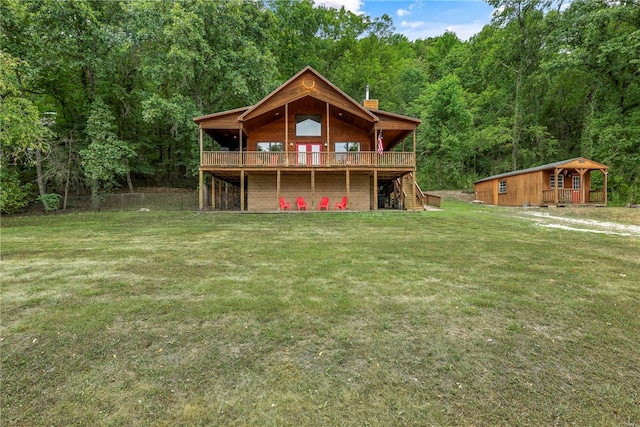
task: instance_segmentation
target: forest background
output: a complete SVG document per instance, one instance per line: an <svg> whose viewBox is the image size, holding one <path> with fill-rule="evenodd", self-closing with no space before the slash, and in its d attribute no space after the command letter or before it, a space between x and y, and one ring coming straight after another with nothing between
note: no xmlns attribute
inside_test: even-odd
<svg viewBox="0 0 640 427"><path fill-rule="evenodd" d="M640 196L640 3L636 0L576 0L569 2L550 0L487 0L497 10L493 21L468 41L461 41L454 33L412 41L395 32L391 18L357 15L347 11L315 6L311 0L193 1L35 1L3 0L0 5L0 86L1 166L0 210L13 213L38 198L44 203L73 194L99 194L136 185L196 188L199 159L195 117L256 103L308 64L356 100L362 100L367 83L381 109L422 119L417 136L417 179L424 190L451 189L472 190L474 180L494 174L581 156L609 165L609 201L614 204L638 203Z"/></svg>

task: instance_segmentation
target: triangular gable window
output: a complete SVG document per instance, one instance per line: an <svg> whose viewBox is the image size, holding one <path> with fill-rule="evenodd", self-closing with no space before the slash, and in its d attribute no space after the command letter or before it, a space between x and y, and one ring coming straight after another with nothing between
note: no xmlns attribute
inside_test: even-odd
<svg viewBox="0 0 640 427"><path fill-rule="evenodd" d="M296 118L296 136L322 136L322 120L320 115L297 115Z"/></svg>

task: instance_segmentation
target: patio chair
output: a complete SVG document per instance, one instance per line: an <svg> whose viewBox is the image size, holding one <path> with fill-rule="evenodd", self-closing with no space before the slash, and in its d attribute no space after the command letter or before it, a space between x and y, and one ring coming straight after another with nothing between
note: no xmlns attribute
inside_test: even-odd
<svg viewBox="0 0 640 427"><path fill-rule="evenodd" d="M345 195L340 202L336 202L335 205L335 210L342 210L346 209L347 203L347 198Z"/></svg>
<svg viewBox="0 0 640 427"><path fill-rule="evenodd" d="M327 197L322 197L322 198L318 206L318 210L320 211L324 209L324 210L328 211L329 209L329 198Z"/></svg>
<svg viewBox="0 0 640 427"><path fill-rule="evenodd" d="M285 210L289 210L290 206L290 203L286 202L283 197L280 197L279 202L280 206L280 210L284 211Z"/></svg>
<svg viewBox="0 0 640 427"><path fill-rule="evenodd" d="M296 203L298 211L303 210L308 210L308 206L303 197L299 197L296 199Z"/></svg>

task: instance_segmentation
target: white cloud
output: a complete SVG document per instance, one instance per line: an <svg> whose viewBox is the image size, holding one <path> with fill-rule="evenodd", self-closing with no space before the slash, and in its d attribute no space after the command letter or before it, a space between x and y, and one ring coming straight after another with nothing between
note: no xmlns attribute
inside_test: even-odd
<svg viewBox="0 0 640 427"><path fill-rule="evenodd" d="M400 25L402 33L410 40L425 39L431 37L438 37L448 31L455 33L460 40L467 40L481 31L486 24L480 21L476 21L468 24L457 24L453 25L442 22L403 21Z"/></svg>
<svg viewBox="0 0 640 427"><path fill-rule="evenodd" d="M399 24L402 28L406 28L410 30L414 30L419 29L425 25L425 23L421 21L403 21Z"/></svg>
<svg viewBox="0 0 640 427"><path fill-rule="evenodd" d="M363 5L363 0L319 0L314 3L317 5L322 5L328 8L332 8L339 9L344 6L345 9L352 12L356 14L361 14L365 13L360 9Z"/></svg>
<svg viewBox="0 0 640 427"><path fill-rule="evenodd" d="M399 17L403 17L407 15L409 15L412 13L408 10L402 9L398 9L396 13Z"/></svg>

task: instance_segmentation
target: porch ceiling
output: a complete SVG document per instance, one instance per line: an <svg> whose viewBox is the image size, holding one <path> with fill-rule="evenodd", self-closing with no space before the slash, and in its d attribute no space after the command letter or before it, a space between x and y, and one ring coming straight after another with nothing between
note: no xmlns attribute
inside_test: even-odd
<svg viewBox="0 0 640 427"><path fill-rule="evenodd" d="M209 173L218 178L235 185L240 185L240 181L241 169L236 169L223 170L217 169L212 171L204 170L205 173ZM391 170L379 169L377 175L379 181L390 181L401 177L413 171L409 167L405 170L399 170L397 169ZM254 175L275 175L277 170L254 169L244 169L245 176ZM284 175L290 175L309 176L311 171L308 169L303 169L293 170L289 169L285 171L280 171ZM325 171L315 170L316 176L325 175L336 175L345 176L346 170L335 170ZM373 175L373 170L351 170L351 174L365 174L371 176Z"/></svg>

